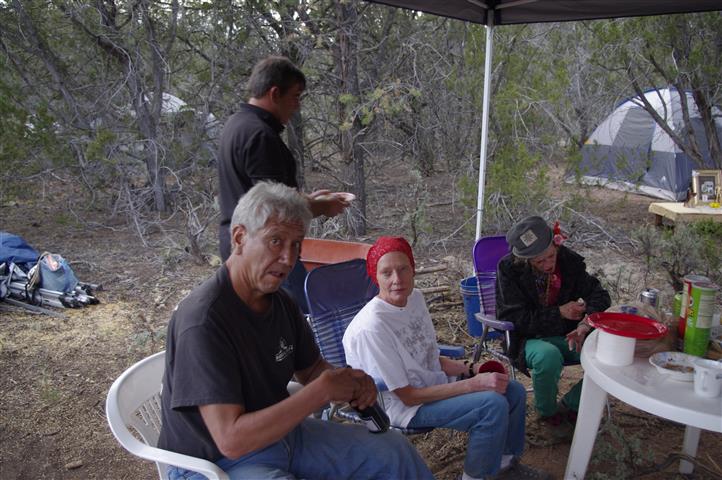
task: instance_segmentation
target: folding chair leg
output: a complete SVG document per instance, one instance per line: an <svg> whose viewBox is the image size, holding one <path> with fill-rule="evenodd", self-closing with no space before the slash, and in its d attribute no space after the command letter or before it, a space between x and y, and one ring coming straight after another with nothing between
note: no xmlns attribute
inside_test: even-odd
<svg viewBox="0 0 722 480"><path fill-rule="evenodd" d="M481 340L475 344L474 347L473 352L473 356L472 358L474 362L478 362L481 356L483 348L482 347Z"/></svg>
<svg viewBox="0 0 722 480"><path fill-rule="evenodd" d="M487 350L486 345L486 338L489 330L488 326L484 325L481 336L480 336L479 340L474 349L473 358L473 362L477 362L480 360L482 352Z"/></svg>

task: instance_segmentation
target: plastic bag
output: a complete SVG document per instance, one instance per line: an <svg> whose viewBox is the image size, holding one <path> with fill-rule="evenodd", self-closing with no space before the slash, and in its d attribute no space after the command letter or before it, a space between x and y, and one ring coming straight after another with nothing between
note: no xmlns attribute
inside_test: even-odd
<svg viewBox="0 0 722 480"><path fill-rule="evenodd" d="M73 292L78 284L78 280L73 271L65 259L58 254L44 253L38 262L40 270L40 287L44 289L57 292L68 293Z"/></svg>

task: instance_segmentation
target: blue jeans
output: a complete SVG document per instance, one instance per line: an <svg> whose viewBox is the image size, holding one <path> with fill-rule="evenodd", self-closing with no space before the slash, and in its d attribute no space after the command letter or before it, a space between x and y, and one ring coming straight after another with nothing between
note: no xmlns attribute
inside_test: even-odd
<svg viewBox="0 0 722 480"><path fill-rule="evenodd" d="M223 458L215 463L227 473L231 479L326 479L330 480L349 479L409 480L426 479L433 480L433 476L414 448L403 435L392 431L381 434L370 434L364 425L346 425L314 419L306 419L281 440L267 447L234 460ZM170 466L168 472L170 480L204 480L204 475Z"/></svg>
<svg viewBox="0 0 722 480"><path fill-rule="evenodd" d="M523 453L525 436L526 391L523 385L515 381L510 381L504 395L493 392L476 392L457 396L422 405L407 426L412 428L433 427L448 428L469 433L467 449L463 470L470 476L477 478L483 477L497 473L500 467L502 455L508 454L518 457Z"/></svg>
<svg viewBox="0 0 722 480"><path fill-rule="evenodd" d="M569 363L579 362L581 356L578 352L569 350L566 338L561 336L534 339L527 339L525 346L525 358L527 366L531 373L535 407L541 417L553 416L557 411L558 384L564 364ZM581 393L581 379L562 399L565 405L574 411L578 411Z"/></svg>

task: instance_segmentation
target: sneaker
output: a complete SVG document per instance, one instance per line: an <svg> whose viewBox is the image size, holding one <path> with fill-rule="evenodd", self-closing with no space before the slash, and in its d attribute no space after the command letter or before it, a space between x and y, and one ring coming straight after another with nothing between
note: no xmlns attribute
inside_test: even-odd
<svg viewBox="0 0 722 480"><path fill-rule="evenodd" d="M578 412L577 412L573 410L570 410L566 412L566 416L565 417L567 422L574 426L576 425L576 423L578 416Z"/></svg>
<svg viewBox="0 0 722 480"><path fill-rule="evenodd" d="M547 472L540 470L521 464L518 459L514 459L509 467L501 471L494 476L488 478L492 480L552 480L553 476Z"/></svg>
<svg viewBox="0 0 722 480"><path fill-rule="evenodd" d="M558 412L553 415L545 417L538 417L538 421L545 436L556 443L570 441L573 436L574 426L567 421L565 413Z"/></svg>
<svg viewBox="0 0 722 480"><path fill-rule="evenodd" d="M550 416L539 416L538 420L542 423L552 427L557 427L564 423L565 416L561 412L557 412Z"/></svg>
<svg viewBox="0 0 722 480"><path fill-rule="evenodd" d="M560 401L558 405L558 413L562 413L564 420L572 426L576 426L577 416L578 416L577 411L573 410L566 405L563 401Z"/></svg>

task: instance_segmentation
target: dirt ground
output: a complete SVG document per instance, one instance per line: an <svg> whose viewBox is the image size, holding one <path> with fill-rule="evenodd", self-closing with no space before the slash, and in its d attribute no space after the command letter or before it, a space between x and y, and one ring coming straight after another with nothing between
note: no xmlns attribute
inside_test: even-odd
<svg viewBox="0 0 722 480"><path fill-rule="evenodd" d="M197 264L180 248L167 245L181 244L178 233L171 224L148 234L145 246L125 224L111 224L89 205L81 212L70 203L39 197L0 205L0 229L21 235L38 250L56 252L68 259L80 280L104 285L98 306L63 311L64 320L5 307L0 312L0 479L157 479L154 465L131 456L118 445L106 424L104 407L107 390L115 378L136 360L164 349L165 331L172 308L184 295L213 271L214 266ZM676 463L656 468L682 447L683 428L612 400L612 421L598 438L588 478L631 478L664 479L681 478L675 473ZM422 266L443 262L449 267L439 274L418 278L421 285L450 285L450 292L430 304L441 342L463 344L470 353L474 339L466 333L465 318L458 290L458 281L471 273L469 241L445 250L420 254ZM439 480L456 479L462 470L466 435L438 430L412 438ZM562 477L571 443L556 439L538 425L530 407L525 463L551 472L557 479ZM593 189L584 192L591 210L613 224L648 221L649 199ZM698 469L694 478L722 478L721 435L703 431L698 456L699 464L717 474ZM582 248L591 268L612 272L614 266L625 265L634 270L637 260L629 252ZM565 369L563 390L581 377L581 367Z"/></svg>

